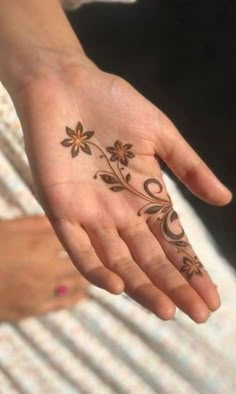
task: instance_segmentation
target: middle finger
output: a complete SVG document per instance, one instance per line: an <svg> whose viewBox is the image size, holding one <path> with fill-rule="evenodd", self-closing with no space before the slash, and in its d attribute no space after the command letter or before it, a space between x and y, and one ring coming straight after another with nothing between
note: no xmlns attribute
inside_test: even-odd
<svg viewBox="0 0 236 394"><path fill-rule="evenodd" d="M175 308L173 302L160 290L152 283L148 277L140 268L133 259L127 246L124 241L120 237L115 227L116 226L108 229L103 223L96 227L91 225L86 227L86 230L90 238L94 248L97 254L105 266L120 276L123 280L125 284L125 292L136 301L154 313L162 319L165 320L172 318L175 313Z"/></svg>
<svg viewBox="0 0 236 394"><path fill-rule="evenodd" d="M134 259L140 267L147 275L156 286L171 298L174 303L191 318L197 322L205 322L209 315L209 310L205 303L202 299L181 274L171 263L166 256L157 240L148 227L147 223L143 219L137 220L134 216L132 223L134 224L125 225L118 231L128 246Z"/></svg>

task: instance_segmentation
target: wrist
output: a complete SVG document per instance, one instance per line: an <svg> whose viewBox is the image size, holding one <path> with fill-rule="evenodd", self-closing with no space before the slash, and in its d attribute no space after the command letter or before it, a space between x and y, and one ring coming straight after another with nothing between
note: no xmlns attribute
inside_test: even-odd
<svg viewBox="0 0 236 394"><path fill-rule="evenodd" d="M37 0L2 0L1 4L0 27L0 79L10 93L33 80L40 78L51 73L60 72L74 64L83 66L90 62L71 27L61 6L58 0L51 0L48 2L40 2Z"/></svg>

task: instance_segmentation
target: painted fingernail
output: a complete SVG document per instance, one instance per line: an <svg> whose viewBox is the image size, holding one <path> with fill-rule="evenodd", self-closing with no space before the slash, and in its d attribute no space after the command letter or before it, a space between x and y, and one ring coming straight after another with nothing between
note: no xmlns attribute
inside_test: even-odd
<svg viewBox="0 0 236 394"><path fill-rule="evenodd" d="M60 296L63 296L67 294L68 292L68 287L61 285L62 286L58 286L58 288L56 290L56 294Z"/></svg>

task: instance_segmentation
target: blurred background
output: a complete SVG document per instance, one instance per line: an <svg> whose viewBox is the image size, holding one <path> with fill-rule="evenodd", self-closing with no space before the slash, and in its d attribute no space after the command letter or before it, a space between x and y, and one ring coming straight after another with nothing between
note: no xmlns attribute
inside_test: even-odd
<svg viewBox="0 0 236 394"><path fill-rule="evenodd" d="M223 2L219 0L210 1L182 0L175 1L167 0L138 0L137 4L87 4L77 11L66 13L73 27L78 34L88 56L96 62L103 70L117 74L123 77L168 115L183 135L227 186L235 193L236 151L236 128L235 105L236 80L235 76L236 64L235 26L236 6L234 1L227 0ZM236 232L235 228L236 214L235 198L229 206L219 208L210 206L194 197L186 188L180 185L182 192L195 208L215 239L220 250L236 269L235 248Z"/></svg>

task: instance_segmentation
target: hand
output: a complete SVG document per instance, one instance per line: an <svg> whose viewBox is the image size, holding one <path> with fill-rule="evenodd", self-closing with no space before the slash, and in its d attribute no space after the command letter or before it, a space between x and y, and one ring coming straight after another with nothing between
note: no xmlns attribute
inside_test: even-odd
<svg viewBox="0 0 236 394"><path fill-rule="evenodd" d="M173 318L176 305L198 323L206 321L210 313L220 307L220 299L215 286L190 245L172 205L163 180L157 157L162 158L187 187L200 198L215 205L226 205L231 199L231 192L224 187L182 137L168 118L124 80L114 75L105 73L92 64L82 68L74 64L62 72L50 72L48 76L37 78L17 91L13 97L24 131L26 147L37 189L38 196L58 236L75 265L84 277L93 284L116 294L124 291L132 298L164 320Z"/></svg>
<svg viewBox="0 0 236 394"><path fill-rule="evenodd" d="M68 257L60 258L63 249L54 232L49 222L45 217L33 216L4 221L0 221L0 248L1 252L0 261L0 321L15 321L30 316L34 316L71 306L85 296L85 292L88 282L80 275L73 265ZM57 294L56 291L60 285L65 294Z"/></svg>

